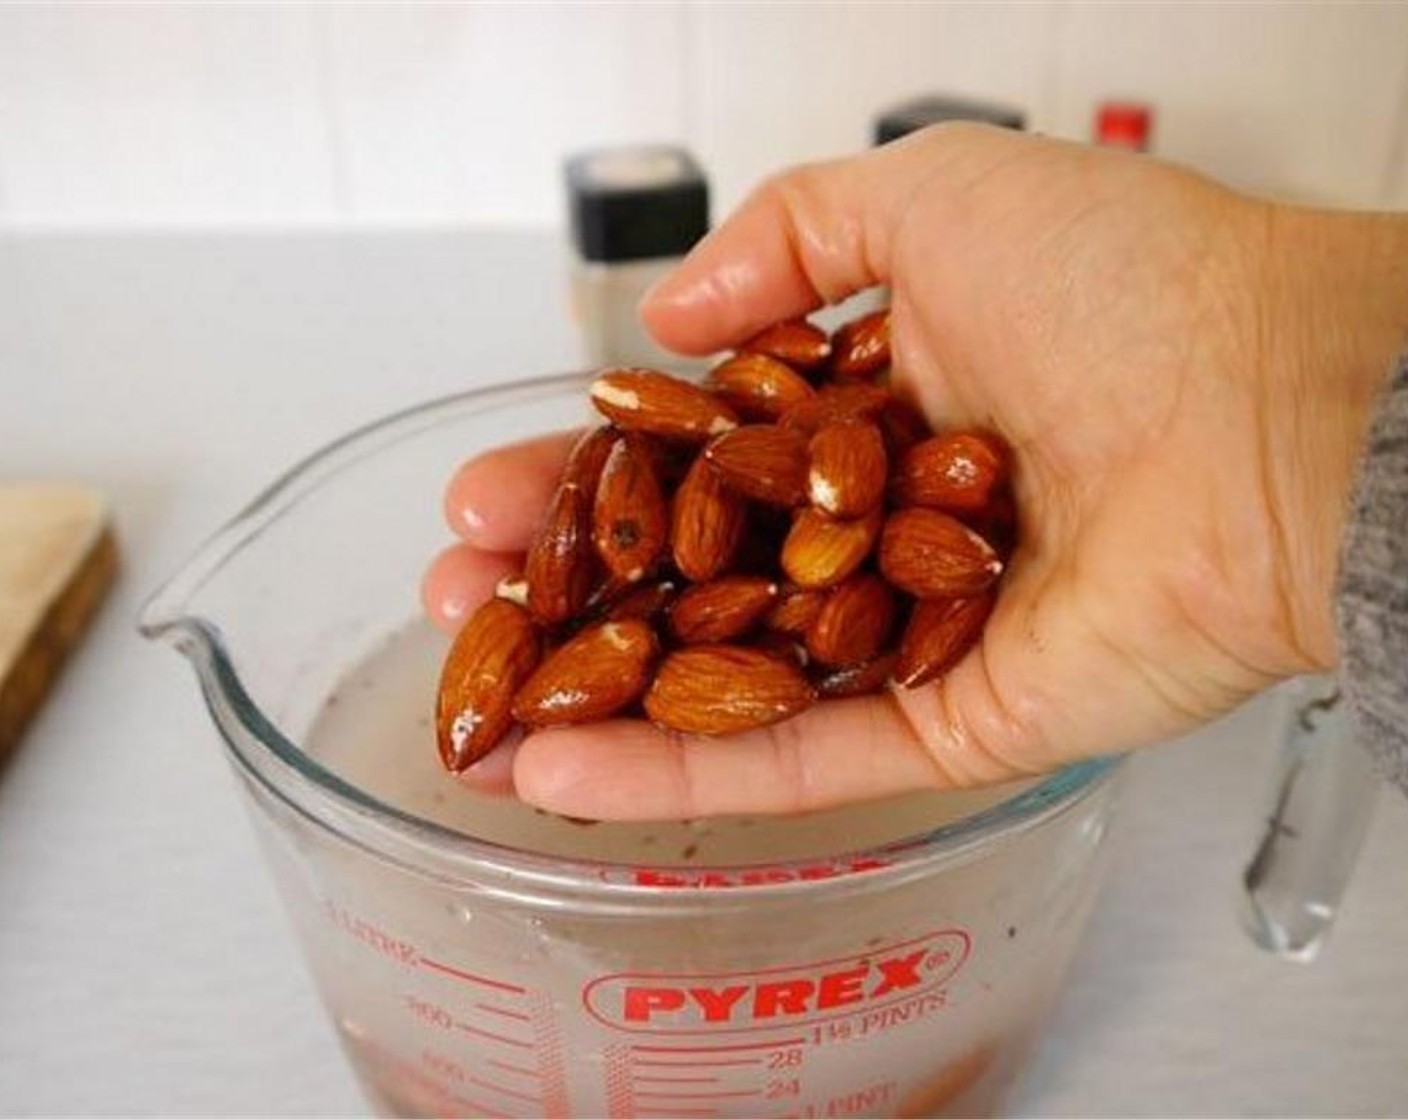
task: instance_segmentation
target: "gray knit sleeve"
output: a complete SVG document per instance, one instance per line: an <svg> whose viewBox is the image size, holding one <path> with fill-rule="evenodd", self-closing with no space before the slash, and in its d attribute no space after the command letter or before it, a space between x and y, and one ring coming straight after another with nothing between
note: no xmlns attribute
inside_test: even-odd
<svg viewBox="0 0 1408 1120"><path fill-rule="evenodd" d="M1408 793L1408 355L1405 351L1379 404L1359 471L1342 548L1336 592L1336 620L1341 654L1340 683L1355 717L1360 739L1372 751L1385 775Z"/></svg>

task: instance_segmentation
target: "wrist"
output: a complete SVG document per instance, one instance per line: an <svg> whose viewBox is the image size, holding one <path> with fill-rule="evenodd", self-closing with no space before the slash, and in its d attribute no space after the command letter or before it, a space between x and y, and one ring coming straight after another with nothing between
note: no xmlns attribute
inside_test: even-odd
<svg viewBox="0 0 1408 1120"><path fill-rule="evenodd" d="M1337 662L1332 596L1349 499L1374 407L1388 380L1393 360L1408 341L1408 216L1352 214L1269 206L1263 274L1264 300L1258 329L1261 458L1271 516L1280 540L1282 596L1285 604L1287 638L1297 659L1308 669L1327 669Z"/></svg>

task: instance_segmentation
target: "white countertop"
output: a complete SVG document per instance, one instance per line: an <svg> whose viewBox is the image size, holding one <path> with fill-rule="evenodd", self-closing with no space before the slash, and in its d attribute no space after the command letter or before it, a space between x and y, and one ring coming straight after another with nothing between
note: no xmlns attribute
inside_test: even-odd
<svg viewBox="0 0 1408 1120"><path fill-rule="evenodd" d="M132 625L138 604L206 535L283 468L344 430L421 398L575 364L558 242L539 233L387 232L0 237L0 475L89 480L110 494L126 568L93 633L0 779L0 1114L366 1115L366 1109L312 991L188 670L170 651L141 642ZM1260 954L1236 927L1233 900L1262 799L1268 736L1264 708L1254 706L1194 738L1143 755L1134 766L1115 866L1047 1039L1012 1109L1026 1115L1364 1115L1408 1112L1408 798L1383 795L1339 925L1318 962L1296 966Z"/></svg>

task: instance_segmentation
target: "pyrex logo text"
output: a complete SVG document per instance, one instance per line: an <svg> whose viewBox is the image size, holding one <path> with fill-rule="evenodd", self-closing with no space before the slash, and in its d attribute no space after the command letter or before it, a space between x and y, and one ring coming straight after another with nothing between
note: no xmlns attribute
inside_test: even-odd
<svg viewBox="0 0 1408 1120"><path fill-rule="evenodd" d="M898 945L851 957L747 974L679 975L619 974L601 977L587 986L583 995L588 1011L599 1020L622 1030L667 1033L750 1029L807 1022L880 1006L933 990L950 980L967 958L971 939L961 930L945 930Z"/></svg>

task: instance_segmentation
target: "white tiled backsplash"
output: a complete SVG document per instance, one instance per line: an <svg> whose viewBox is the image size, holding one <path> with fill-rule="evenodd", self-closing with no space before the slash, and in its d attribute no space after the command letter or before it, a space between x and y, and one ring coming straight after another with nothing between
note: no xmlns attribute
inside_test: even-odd
<svg viewBox="0 0 1408 1120"><path fill-rule="evenodd" d="M710 176L717 216L767 173L790 163L864 148L876 110L919 93L940 92L988 97L1021 106L1035 130L1084 140L1097 101L1124 94L1156 105L1156 150L1247 187L1340 204L1408 207L1408 3L1089 3L1037 0L1029 3L665 3L416 5L19 5L0 7L0 225L107 225L181 223L559 222L561 215L560 161L567 151L602 143L647 140L681 141L699 156Z"/></svg>

